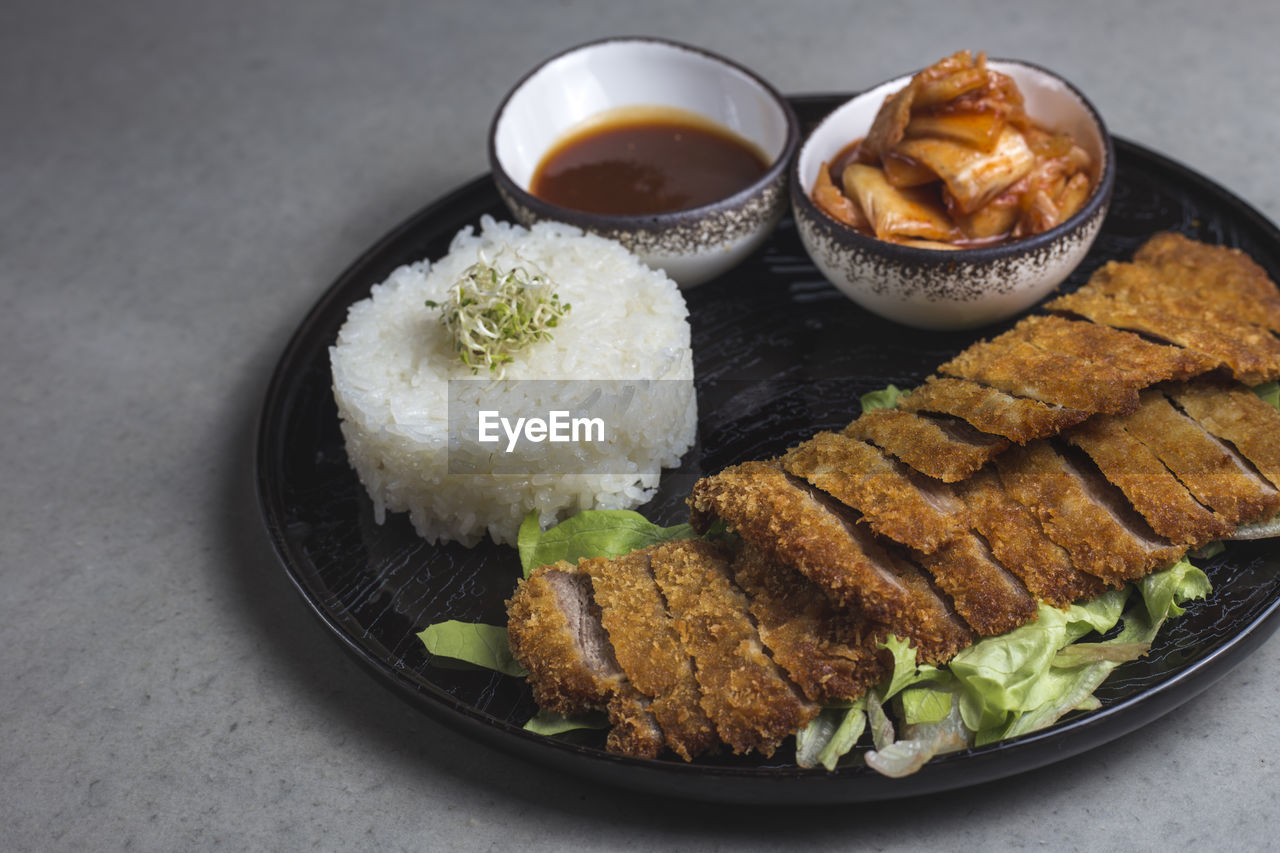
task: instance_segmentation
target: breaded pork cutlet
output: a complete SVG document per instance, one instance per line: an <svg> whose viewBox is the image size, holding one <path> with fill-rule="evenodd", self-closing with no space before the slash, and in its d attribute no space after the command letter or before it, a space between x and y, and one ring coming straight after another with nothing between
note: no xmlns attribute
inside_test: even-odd
<svg viewBox="0 0 1280 853"><path fill-rule="evenodd" d="M1202 354L1179 347L1148 341L1136 334L1087 321L1069 319L1052 315L1032 315L1018 322L1012 331L1016 335L1045 351L1063 353L1098 364L1105 364L1123 371L1145 386L1172 379L1185 379L1203 374L1217 366L1216 361Z"/></svg>
<svg viewBox="0 0 1280 853"><path fill-rule="evenodd" d="M1280 487L1280 413L1250 390L1235 383L1207 381L1174 385L1168 389L1168 394L1184 412L1209 433L1228 443L1273 485Z"/></svg>
<svg viewBox="0 0 1280 853"><path fill-rule="evenodd" d="M1106 591L1107 585L1097 577L1078 570L1065 550L1050 539L1028 509L1005 490L993 468L988 467L957 485L957 491L966 504L973 529L981 535L996 558L1019 577L1028 590L1040 600L1063 609L1076 601L1095 597Z"/></svg>
<svg viewBox="0 0 1280 853"><path fill-rule="evenodd" d="M910 549L913 561L924 568L952 602L957 612L974 632L984 636L1002 633L1035 617L1036 604L1020 582L997 563L970 532L965 505L946 484L925 477L890 459L863 441L827 431L795 447L777 461L784 471L803 479L841 503L859 512L874 531Z"/></svg>
<svg viewBox="0 0 1280 853"><path fill-rule="evenodd" d="M607 710L611 726L606 742L609 750L635 756L655 757L664 750L664 736L649 708L649 700L632 685L618 663L600 620L600 609L592 597L590 575L576 567L563 563L540 568L519 584L508 605L508 639L514 657L528 670L528 682L539 707L570 716L593 710Z"/></svg>
<svg viewBox="0 0 1280 853"><path fill-rule="evenodd" d="M755 750L768 758L782 741L808 723L820 711L820 706L804 698L767 654L752 621L745 596L730 583L728 554L706 541L689 539L665 543L650 550L652 571L671 612L681 640L694 661L704 709L714 723L722 741L737 754Z"/></svg>
<svg viewBox="0 0 1280 853"><path fill-rule="evenodd" d="M954 358L938 367L938 374L979 382L1014 395L1035 399L1047 404L1079 409L1092 413L1118 413L1132 410L1137 405L1137 393L1147 384L1141 376L1134 375L1110 365L1097 363L1065 353L1046 351L1029 342L1015 329L969 347Z"/></svg>
<svg viewBox="0 0 1280 853"><path fill-rule="evenodd" d="M1120 489L1157 534L1173 542L1195 547L1227 535L1235 526L1199 503L1149 447L1126 430L1125 423L1131 416L1100 416L1063 434L1066 439L1089 455L1107 480Z"/></svg>
<svg viewBox="0 0 1280 853"><path fill-rule="evenodd" d="M1163 289L1160 269L1135 263L1108 262L1095 272L1088 283L1077 291L1057 298L1046 305L1047 310L1077 314L1098 323L1135 332L1184 347L1206 357L1230 372L1233 377L1250 385L1280 378L1280 341L1268 329L1211 308L1188 310L1189 295L1184 291Z"/></svg>
<svg viewBox="0 0 1280 853"><path fill-rule="evenodd" d="M1159 567L1170 564L1185 552L1185 546L1175 546L1151 533L1144 522L1097 472L1075 464L1044 440L1022 447L1014 448L997 458L995 464L1005 490L1025 506L1041 524L1047 536L1065 549L1076 567L1116 587L1144 576Z"/></svg>
<svg viewBox="0 0 1280 853"><path fill-rule="evenodd" d="M693 527L704 533L718 518L739 536L735 547L694 540L665 543L621 558L541 568L519 586L509 605L511 645L541 706L564 713L603 708L611 720L608 748L631 755L655 755L667 748L689 759L718 742L768 755L816 714L820 703L854 698L889 672L890 661L876 643L892 633L912 641L922 662L942 664L980 635L1004 632L1034 617L1035 599L1062 607L1147 575L1199 545L1280 510L1280 415L1221 372L1252 383L1280 376L1280 295L1262 270L1241 254L1167 235L1149 241L1130 264L1106 263L1082 289L1049 305L1064 316L1028 317L1004 334L969 348L900 400L898 410L866 413L842 433L821 433L773 462L745 462L698 481L689 500ZM963 459L937 461L955 450Z"/></svg>
<svg viewBox="0 0 1280 853"><path fill-rule="evenodd" d="M1145 392L1141 408L1124 420L1126 430L1144 443L1179 479L1200 503L1211 509L1232 526L1270 516L1280 507L1280 494L1272 484L1261 477L1229 447L1174 407L1161 392Z"/></svg>
<svg viewBox="0 0 1280 853"><path fill-rule="evenodd" d="M696 482L689 500L694 528L704 532L717 517L770 559L796 570L814 582L840 606L854 608L871 620L889 625L917 646L922 661L941 664L972 642L972 636L918 569L882 546L848 508L770 463L747 461Z"/></svg>
<svg viewBox="0 0 1280 853"><path fill-rule="evenodd" d="M1015 396L989 386L964 379L933 376L899 400L899 408L906 411L943 413L961 419L983 433L1000 436L1019 444L1054 435L1085 420L1092 412L1056 405L1052 405L1033 399Z"/></svg>
<svg viewBox="0 0 1280 853"><path fill-rule="evenodd" d="M759 635L775 660L810 700L817 702L850 701L862 696L865 690L890 672L891 656L876 645L888 638L889 628L865 620L850 609L837 607L816 585L798 573L768 559L749 544L742 545L733 559L731 569L734 581L747 595Z"/></svg>
<svg viewBox="0 0 1280 853"><path fill-rule="evenodd" d="M619 666L638 691L651 699L649 709L661 730L667 746L686 761L718 744L717 731L701 706L701 693L695 677L692 664L652 574L649 548L613 559L599 558L580 562L580 569L590 575L594 598L601 612L600 620Z"/></svg>
<svg viewBox="0 0 1280 853"><path fill-rule="evenodd" d="M965 531L931 554L912 554L913 558L931 574L937 586L951 598L957 612L978 636L993 636L1007 632L1034 619L1037 612L1036 602L1018 578L996 560L985 543L970 531Z"/></svg>
<svg viewBox="0 0 1280 853"><path fill-rule="evenodd" d="M932 416L900 409L878 409L865 412L845 428L844 435L873 443L923 474L948 483L961 480L980 468L1010 445L1006 438L980 432L961 420L944 416Z"/></svg>
<svg viewBox="0 0 1280 853"><path fill-rule="evenodd" d="M1138 249L1133 258L1134 262L1157 269L1162 288L1188 297L1188 313L1210 309L1218 313L1241 317L1280 333L1280 292L1261 266L1239 249L1203 243L1174 232L1165 232L1152 237Z"/></svg>
<svg viewBox="0 0 1280 853"><path fill-rule="evenodd" d="M880 450L865 442L840 433L822 432L791 449L776 461L782 470L804 480L859 513L872 530L895 541L926 553L937 550L966 528L962 505L943 483L929 480L884 455Z"/></svg>

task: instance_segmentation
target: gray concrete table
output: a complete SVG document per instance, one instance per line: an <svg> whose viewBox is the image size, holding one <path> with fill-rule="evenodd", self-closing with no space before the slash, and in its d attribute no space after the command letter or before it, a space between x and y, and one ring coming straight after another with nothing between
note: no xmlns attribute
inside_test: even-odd
<svg viewBox="0 0 1280 853"><path fill-rule="evenodd" d="M354 665L301 602L273 556L258 519L250 468L255 415L282 344L320 293L354 257L413 210L486 170L482 143L492 111L510 83L545 55L609 33L657 34L699 44L748 64L786 93L854 90L964 47L1032 60L1064 73L1091 96L1116 132L1194 167L1280 221L1278 5L1259 2L942 4L785 2L529 3L155 2L11 2L0 12L0 401L2 580L0 591L0 848L7 850L369 849L373 850L808 849L1263 849L1278 830L1280 641L1271 640L1220 684L1146 729L1035 773L939 796L867 807L713 808L609 790L558 776L462 738L415 711Z"/></svg>

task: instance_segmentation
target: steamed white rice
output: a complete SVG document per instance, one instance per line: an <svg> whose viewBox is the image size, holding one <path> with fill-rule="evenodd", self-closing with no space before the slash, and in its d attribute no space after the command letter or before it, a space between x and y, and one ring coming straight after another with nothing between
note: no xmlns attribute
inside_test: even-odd
<svg viewBox="0 0 1280 853"><path fill-rule="evenodd" d="M657 487L660 467L673 467L693 442L697 423L687 308L677 286L664 273L647 268L615 242L561 224L539 223L528 229L484 217L479 235L470 226L456 235L445 258L402 266L373 288L370 297L353 305L330 353L335 394L348 456L373 502L379 524L387 511L406 512L418 533L429 541L449 540L473 545L487 533L495 542L513 544L522 519L535 509L544 528L579 510L631 508L650 498ZM516 354L499 385L520 392L531 410L563 407L554 383L526 383L518 380L679 380L635 384L635 398L605 413L610 428L608 441L531 445L523 459L499 452L459 459L457 440L450 460L449 379L477 379L457 356L435 310L426 308L425 300L444 301L451 286L477 259L480 248L490 257L504 244L545 272L561 299L573 306L552 332L554 340L537 342ZM473 382L481 401L492 398L493 383Z"/></svg>

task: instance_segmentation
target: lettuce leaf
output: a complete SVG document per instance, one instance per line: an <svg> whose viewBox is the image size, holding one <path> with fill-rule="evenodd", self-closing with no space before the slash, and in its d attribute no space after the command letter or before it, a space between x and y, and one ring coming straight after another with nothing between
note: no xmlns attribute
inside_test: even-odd
<svg viewBox="0 0 1280 853"><path fill-rule="evenodd" d="M1251 390L1261 399L1266 402L1274 408L1280 411L1280 382L1275 381L1271 381L1254 387Z"/></svg>
<svg viewBox="0 0 1280 853"><path fill-rule="evenodd" d="M430 625L418 634L428 651L434 655L487 668L509 675L522 677L528 674L515 659L510 651L507 630L504 626L499 626L450 620Z"/></svg>
<svg viewBox="0 0 1280 853"><path fill-rule="evenodd" d="M583 715L568 716L543 709L539 709L523 728L529 731L546 736L552 736L572 731L587 729L602 729L608 727L608 721L606 715L602 713L595 713Z"/></svg>
<svg viewBox="0 0 1280 853"><path fill-rule="evenodd" d="M1145 603L1148 615L1154 630L1158 629L1168 617L1182 615L1185 611L1180 605L1189 600L1205 598L1211 591L1211 585L1205 573L1184 558L1166 570L1148 575L1137 584Z"/></svg>
<svg viewBox="0 0 1280 853"><path fill-rule="evenodd" d="M877 744L876 749L867 753L865 758L866 764L883 775L893 778L900 778L914 773L936 755L969 747L972 742L972 733L964 723L956 696L947 690L931 690L938 700L945 701L946 711L938 719L904 725L901 738L886 744Z"/></svg>
<svg viewBox="0 0 1280 853"><path fill-rule="evenodd" d="M620 556L633 550L675 539L692 537L694 532L688 523L665 528L651 523L639 513L631 510L586 510L543 532L540 528L536 513L527 515L518 532L517 546L525 578L537 567L563 561L575 564L582 559Z"/></svg>
<svg viewBox="0 0 1280 853"><path fill-rule="evenodd" d="M931 686L914 686L902 691L899 702L900 716L906 726L940 722L952 712L955 697L954 690Z"/></svg>
<svg viewBox="0 0 1280 853"><path fill-rule="evenodd" d="M977 744L985 743L1029 733L1052 725L1071 710L1096 708L1098 704L1093 692L1119 664L1145 654L1166 619L1184 612L1180 605L1187 600L1205 598L1211 589L1207 576L1185 558L1166 570L1149 575L1136 584L1142 601L1124 613L1122 629L1112 638L1091 644L1078 644L1057 653L1051 670L1042 675L1039 704L1024 709L1005 724L977 733Z"/></svg>
<svg viewBox="0 0 1280 853"><path fill-rule="evenodd" d="M903 391L894 385L890 384L886 388L861 395L860 399L861 407L863 412L879 409L889 409L896 408L901 397L908 393Z"/></svg>
<svg viewBox="0 0 1280 853"><path fill-rule="evenodd" d="M911 684L918 680L917 655L916 650L910 646L909 641L895 635L890 635L885 642L879 643L878 647L890 651L894 660L894 668L885 685L879 692L882 699L886 701Z"/></svg>
<svg viewBox="0 0 1280 853"><path fill-rule="evenodd" d="M957 654L947 666L959 683L959 709L966 725L978 735L978 742L983 742L988 733L1001 730L1020 714L1045 704L1062 689L1049 676L1058 651L1091 632L1104 633L1114 627L1121 615L1128 589L1110 591L1088 603L1073 605L1065 611L1041 604L1036 620L1000 636L985 638Z"/></svg>
<svg viewBox="0 0 1280 853"><path fill-rule="evenodd" d="M826 707L796 735L796 763L802 768L814 768L820 765L829 771L835 770L839 759L848 753L861 737L866 727L866 697L862 696L848 707Z"/></svg>

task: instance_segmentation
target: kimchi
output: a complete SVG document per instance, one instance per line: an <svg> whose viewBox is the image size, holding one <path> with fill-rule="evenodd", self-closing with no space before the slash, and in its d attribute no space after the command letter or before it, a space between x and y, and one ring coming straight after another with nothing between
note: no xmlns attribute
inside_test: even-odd
<svg viewBox="0 0 1280 853"><path fill-rule="evenodd" d="M1028 116L1021 93L1012 78L988 67L984 52L974 56L966 49L916 74L904 88L886 98L865 138L852 142L831 161L823 163L811 197L816 205L834 219L879 239L926 247L947 249L987 245L1041 233L1065 221L1084 205L1094 186L1092 157L1068 135L1043 127Z"/></svg>

